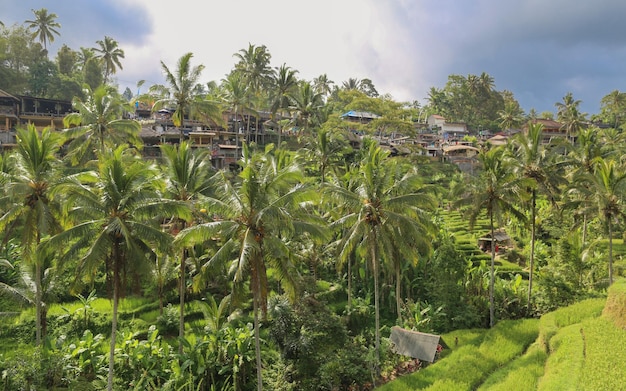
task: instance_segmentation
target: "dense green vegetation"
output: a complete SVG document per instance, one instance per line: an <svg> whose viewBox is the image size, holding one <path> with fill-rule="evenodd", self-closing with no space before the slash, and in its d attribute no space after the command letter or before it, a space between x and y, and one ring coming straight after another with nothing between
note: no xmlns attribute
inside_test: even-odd
<svg viewBox="0 0 626 391"><path fill-rule="evenodd" d="M2 390L59 389L270 390L370 390L416 362L392 353L388 337L391 325L442 334L450 347L439 361L380 389L499 389L523 382L531 388L564 389L586 383L601 389L618 389L606 359L606 339L618 346L624 342L624 282L612 283L624 275L626 171L622 127L626 105L606 98L598 116L613 127L593 127L570 94L555 106L566 136L544 143L543 127L531 124L502 147L481 146L476 169L464 174L454 165L425 157L419 146L407 145L405 154L392 154L384 139L393 134L416 136L422 111L467 121L470 130L515 128L528 120L510 92L498 92L489 75L452 76L443 90L432 89L427 108L379 95L370 79L349 79L339 87L323 75L311 81L297 79L297 72L285 65L273 69L268 48L254 45L236 52L233 71L218 83L200 84L201 65L192 66L192 53L184 54L174 68L162 63L168 85L152 86L146 95L120 94L111 83L124 55L111 36L78 53L64 45L54 62L48 59L47 45L58 33L54 14L39 9L27 26L3 26L0 38L0 87L12 93L73 100L75 112L65 117L65 129L37 129L32 124L16 130L17 146L0 154L0 230L3 236L0 260L0 365ZM246 137L237 166L230 170L215 170L208 152L187 142L181 125L192 119L219 127L230 112L245 118ZM141 125L127 116L134 103L174 109L174 123L181 128L178 144L161 146L159 158L147 159L142 155ZM512 239L507 247L480 249L477 240L504 228ZM271 112L267 143L251 131L259 111ZM350 110L371 112L380 116L368 123L349 122L340 116Z"/></svg>

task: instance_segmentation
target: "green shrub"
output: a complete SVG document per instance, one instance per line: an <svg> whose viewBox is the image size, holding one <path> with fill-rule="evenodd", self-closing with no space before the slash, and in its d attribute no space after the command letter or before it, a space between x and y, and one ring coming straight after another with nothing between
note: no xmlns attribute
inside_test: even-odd
<svg viewBox="0 0 626 391"><path fill-rule="evenodd" d="M179 329L179 325L180 317L179 308L168 304L164 309L162 314L157 317L157 326L160 334L166 336L170 336L177 335Z"/></svg>

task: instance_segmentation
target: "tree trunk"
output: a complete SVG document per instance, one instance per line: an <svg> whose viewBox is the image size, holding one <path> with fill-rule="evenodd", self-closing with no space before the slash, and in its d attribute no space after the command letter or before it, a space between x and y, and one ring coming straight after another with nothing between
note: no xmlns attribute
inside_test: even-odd
<svg viewBox="0 0 626 391"><path fill-rule="evenodd" d="M258 312L259 310L259 305L261 290L260 276L258 275L259 271L257 266L253 270L253 284L256 285L253 294L254 327L255 349L256 360L257 374L257 390L262 391L263 387L262 380L262 365L260 343L259 318Z"/></svg>
<svg viewBox="0 0 626 391"><path fill-rule="evenodd" d="M114 359L116 340L117 320L117 316L119 296L119 262L116 260L114 260L113 281L113 310L111 332L111 336L109 358L107 389L109 391L113 391L114 365Z"/></svg>
<svg viewBox="0 0 626 391"><path fill-rule="evenodd" d="M352 265L351 267L352 259L352 255L350 255L348 261L347 276L348 282L347 280L348 288L347 286L348 291L347 293L348 303L347 301L348 308L350 308L352 303L352 289L351 285L352 281Z"/></svg>
<svg viewBox="0 0 626 391"><path fill-rule="evenodd" d="M374 290L375 312L375 373L377 379L380 372L380 321L379 301L378 264L377 260L376 245L374 241L371 248L372 268L372 272L374 276Z"/></svg>
<svg viewBox="0 0 626 391"><path fill-rule="evenodd" d="M493 218L493 213L491 210L489 213L490 217L491 235L491 253L490 276L489 291L490 313L490 327L493 327L495 323L495 310L494 295L495 273L494 267L495 261L495 249L496 243L494 238L495 232Z"/></svg>
<svg viewBox="0 0 626 391"><path fill-rule="evenodd" d="M609 241L609 285L612 285L613 281L613 260L612 247L613 243L612 236L612 223L609 217L608 221Z"/></svg>
<svg viewBox="0 0 626 391"><path fill-rule="evenodd" d="M397 318L400 325L402 321L401 306L402 302L401 297L401 270L399 262L396 262L395 266L396 282L395 292L396 296L397 316Z"/></svg>
<svg viewBox="0 0 626 391"><path fill-rule="evenodd" d="M179 291L180 300L179 305L180 305L179 312L179 345L178 352L181 356L183 352L183 341L185 329L184 312L185 301L186 285L185 263L186 259L187 252L184 248L181 253L180 268ZM183 220L181 223L181 230L185 228L185 223Z"/></svg>
<svg viewBox="0 0 626 391"><path fill-rule="evenodd" d="M41 265L35 253L35 294L36 316L36 345L41 347L42 337L42 297L41 276L42 272L41 269Z"/></svg>
<svg viewBox="0 0 626 391"><path fill-rule="evenodd" d="M534 263L535 247L536 225L536 191L535 189L532 190L531 209L531 247L530 251L529 274L529 282L528 293L527 313L529 316L531 309L532 290L533 284Z"/></svg>

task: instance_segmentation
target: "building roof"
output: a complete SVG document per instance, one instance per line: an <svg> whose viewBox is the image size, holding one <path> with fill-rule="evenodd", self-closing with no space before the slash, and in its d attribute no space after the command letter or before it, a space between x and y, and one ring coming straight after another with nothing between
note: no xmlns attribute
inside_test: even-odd
<svg viewBox="0 0 626 391"><path fill-rule="evenodd" d="M370 112L360 111L355 111L351 110L346 113L342 114L341 117L357 118L368 119L373 119L380 118L380 116L376 114Z"/></svg>
<svg viewBox="0 0 626 391"><path fill-rule="evenodd" d="M0 89L0 97L2 97L11 98L15 100L19 100L18 98L10 94L5 91Z"/></svg>
<svg viewBox="0 0 626 391"><path fill-rule="evenodd" d="M433 362L436 354L438 345L445 345L438 334L436 335L413 331L394 326L391 329L390 341L393 343L392 348L396 353L412 357L424 361Z"/></svg>
<svg viewBox="0 0 626 391"><path fill-rule="evenodd" d="M478 152L480 152L481 151L477 148L472 146L466 145L454 145L450 146L445 146L442 148L445 154L446 153L461 150L470 150Z"/></svg>

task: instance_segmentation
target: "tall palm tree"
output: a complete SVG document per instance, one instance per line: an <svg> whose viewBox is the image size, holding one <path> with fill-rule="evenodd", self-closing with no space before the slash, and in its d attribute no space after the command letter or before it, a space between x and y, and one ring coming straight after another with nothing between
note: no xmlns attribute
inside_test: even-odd
<svg viewBox="0 0 626 391"><path fill-rule="evenodd" d="M432 198L420 192L418 176L413 172L404 172L398 176L396 165L386 161L388 153L372 142L360 164L356 176L349 179L354 182L348 186L329 186L327 191L338 203L344 205L342 215L332 225L344 229L343 237L339 246L340 258L342 262L347 262L356 250L363 251L364 258L370 261L374 284L375 328L375 347L377 372L380 361L380 323L379 280L382 265L396 265L398 258L412 260L417 257L416 245L423 242L425 237L424 220L421 219L421 206L433 207Z"/></svg>
<svg viewBox="0 0 626 391"><path fill-rule="evenodd" d="M183 142L178 145L161 144L161 150L165 159L165 176L168 198L184 202L194 213L197 201L203 196L208 196L211 188L208 180L212 172L210 158L206 150L202 151L192 148L188 142ZM184 333L184 309L186 289L186 258L187 252L183 250L180 256L180 276L179 284L180 306L179 333L179 353L182 354ZM175 219L173 223L179 231L184 229L192 220Z"/></svg>
<svg viewBox="0 0 626 391"><path fill-rule="evenodd" d="M621 117L622 119L626 108L626 93L620 92L619 90L615 90L610 93L601 99L601 109L604 114L609 117L613 117L613 127L618 130Z"/></svg>
<svg viewBox="0 0 626 391"><path fill-rule="evenodd" d="M491 258L489 291L490 313L490 327L494 327L495 321L494 287L495 279L495 228L496 220L500 220L505 214L509 214L522 221L526 220L525 216L518 208L516 203L524 199L524 190L530 185L526 179L515 174L507 164L504 154L505 150L501 147L497 147L490 150L480 152L478 156L482 167L482 171L479 178L470 182L465 195L454 205L468 205L469 225L471 229L481 213L486 212L489 218L491 234Z"/></svg>
<svg viewBox="0 0 626 391"><path fill-rule="evenodd" d="M155 167L148 165L124 146L107 153L98 160L97 171L84 172L67 177L57 189L65 198L66 212L73 225L50 239L47 243L51 248L63 248L68 245L61 256L60 262L78 258L77 279L90 278L103 264L112 276L113 304L107 390L113 390L114 362L119 300L127 271L137 273L156 257L156 249L165 253L172 244L172 237L160 228L158 216L178 216L189 219L189 211L179 203L162 199L157 190L159 177Z"/></svg>
<svg viewBox="0 0 626 391"><path fill-rule="evenodd" d="M328 78L327 74L323 74L313 79L313 85L316 92L322 94L323 97L328 97L331 93L333 89L332 84L333 86L334 82Z"/></svg>
<svg viewBox="0 0 626 391"><path fill-rule="evenodd" d="M562 123L562 130L565 130L567 137L576 137L579 131L586 126L586 113L581 113L579 108L581 101L574 99L572 93L568 92L563 98L563 102L558 102L554 105L557 107L557 120Z"/></svg>
<svg viewBox="0 0 626 391"><path fill-rule="evenodd" d="M317 193L303 186L303 176L298 166L287 158L284 151L267 149L264 153L251 154L245 144L241 172L235 181L228 180L226 172L219 171L213 178L216 196L208 200L209 212L220 217L213 221L189 227L179 233L176 241L179 245L186 247L219 238L223 246L202 266L205 271L212 265L222 262L231 262L230 270L233 274L233 281L237 286L249 277L253 301L257 379L257 389L262 390L260 337L259 332L259 309L265 317L267 310L268 280L267 269L274 268L287 291L292 292L296 287L290 251L285 242L292 236L306 234L312 237L325 237L326 233L318 220L308 213L304 205L316 198Z"/></svg>
<svg viewBox="0 0 626 391"><path fill-rule="evenodd" d="M115 74L118 68L123 69L120 59L124 59L125 55L123 49L119 48L118 42L109 36L105 36L104 40L99 40L95 42L100 46L92 49L97 53L95 57L101 59L105 68L104 83L107 83L109 75Z"/></svg>
<svg viewBox="0 0 626 391"><path fill-rule="evenodd" d="M319 168L320 181L322 185L326 182L326 178L327 170L340 167L343 156L342 152L346 151L348 147L347 141L343 137L342 133L336 133L326 128L321 128L315 133L315 138L311 137L309 142L303 150L305 157L310 164Z"/></svg>
<svg viewBox="0 0 626 391"><path fill-rule="evenodd" d="M522 177L529 179L530 191L531 232L528 297L528 311L530 311L531 305L534 269L534 264L536 233L536 204L538 193L547 196L552 202L559 191L559 185L564 183L564 173L562 169L565 163L554 162L554 157L543 143L543 124L529 123L527 133L517 133L510 144L511 160L513 171Z"/></svg>
<svg viewBox="0 0 626 391"><path fill-rule="evenodd" d="M273 79L271 95L271 101L270 112L274 120L277 114L282 118L289 109L291 101L290 101L289 97L298 86L296 75L298 71L292 69L284 64L277 68ZM279 128L278 146L281 144L282 129Z"/></svg>
<svg viewBox="0 0 626 391"><path fill-rule="evenodd" d="M34 125L29 125L27 129L19 129L17 135L17 147L15 154L11 156L14 161L13 168L4 184L5 196L0 200L4 206L4 212L0 218L0 230L18 229L21 240L21 253L23 261L35 268L34 274L36 315L36 344L40 345L43 337L42 332L42 284L43 268L42 261L44 257L40 256L39 245L44 238L57 232L60 228L57 218L56 205L51 193L60 172L60 162L56 156L62 143L62 137L46 128L39 134Z"/></svg>
<svg viewBox="0 0 626 391"><path fill-rule="evenodd" d="M125 110L131 111L128 103L123 101L113 87L102 85L91 91L88 87L84 91L85 99L75 97L72 103L73 107L76 111L67 115L64 119L65 133L67 138L71 140L69 147L69 156L73 164L83 164L93 159L99 154L103 154L107 147L116 147L120 145L130 144L139 148L142 144L140 136L141 125L136 121L122 118Z"/></svg>
<svg viewBox="0 0 626 391"><path fill-rule="evenodd" d="M613 160L598 158L594 162L594 168L593 173L585 173L575 178L576 188L583 192L587 192L593 203L593 208L606 227L609 241L609 262L608 266L609 284L613 284L613 224L621 219L626 217L624 210L624 196L626 189L626 172Z"/></svg>
<svg viewBox="0 0 626 391"><path fill-rule="evenodd" d="M216 102L205 99L200 92L199 85L199 80L205 65L191 66L191 59L194 53L188 52L181 57L178 61L176 70L173 72L161 60L161 66L164 73L166 81L169 86L157 85L151 87L151 92L159 95L152 108L153 112L162 108L174 106L175 110L172 116L172 122L180 131L180 141L182 142L184 138L183 128L185 117L190 119L195 118L200 118L207 122L212 121L221 125L223 121L221 107Z"/></svg>
<svg viewBox="0 0 626 391"><path fill-rule="evenodd" d="M323 105L322 95L316 92L309 82L303 81L295 91L290 96L292 102L290 108L294 115L295 123L300 129L299 134L306 134L311 127L315 125L316 116Z"/></svg>
<svg viewBox="0 0 626 391"><path fill-rule="evenodd" d="M56 34L58 37L60 34L57 29L61 27L61 26L56 20L58 16L54 13L49 13L45 7L38 10L32 10L35 17L33 20L27 20L24 22L28 24L28 29L32 29L32 38L38 38L43 45L47 55L47 43L53 43Z"/></svg>

